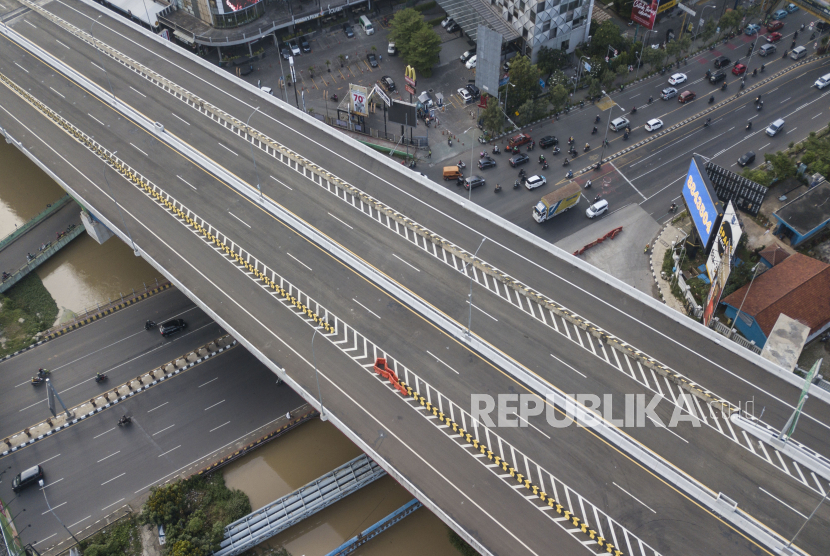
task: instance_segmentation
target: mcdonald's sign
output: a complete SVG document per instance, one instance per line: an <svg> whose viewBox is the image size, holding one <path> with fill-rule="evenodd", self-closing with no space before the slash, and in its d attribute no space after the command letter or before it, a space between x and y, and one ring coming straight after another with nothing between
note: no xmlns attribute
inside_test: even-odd
<svg viewBox="0 0 830 556"><path fill-rule="evenodd" d="M411 65L407 65L405 69L405 81L414 88L416 85L416 74L415 70Z"/></svg>

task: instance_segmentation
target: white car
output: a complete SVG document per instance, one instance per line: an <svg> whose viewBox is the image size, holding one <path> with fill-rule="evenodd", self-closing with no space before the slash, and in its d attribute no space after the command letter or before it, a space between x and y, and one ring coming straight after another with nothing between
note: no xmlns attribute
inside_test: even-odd
<svg viewBox="0 0 830 556"><path fill-rule="evenodd" d="M619 117L611 121L609 125L610 129L616 132L627 127L631 123L627 119L623 117Z"/></svg>
<svg viewBox="0 0 830 556"><path fill-rule="evenodd" d="M663 123L660 119L654 118L656 119L649 120L645 125L646 131L652 132L657 130L663 127Z"/></svg>
<svg viewBox="0 0 830 556"><path fill-rule="evenodd" d="M448 16L441 23L442 28L446 28L454 22L452 17Z"/></svg>
<svg viewBox="0 0 830 556"><path fill-rule="evenodd" d="M608 203L606 199L601 199L595 203L590 206L586 211L586 216L591 219L604 213L608 210Z"/></svg>
<svg viewBox="0 0 830 556"><path fill-rule="evenodd" d="M289 42L289 47L291 50L293 56L298 56L302 53L298 45L294 41L290 41L292 42Z"/></svg>
<svg viewBox="0 0 830 556"><path fill-rule="evenodd" d="M457 91L460 97L461 97L465 104L468 103L472 102L473 98L469 91L465 88L459 88Z"/></svg>
<svg viewBox="0 0 830 556"><path fill-rule="evenodd" d="M830 74L828 74L821 77L816 81L814 85L820 90L824 88L829 85L830 85Z"/></svg>
<svg viewBox="0 0 830 556"><path fill-rule="evenodd" d="M539 175L534 175L529 177L528 177L525 184L528 190L531 190L537 188L546 184L546 177Z"/></svg>
<svg viewBox="0 0 830 556"><path fill-rule="evenodd" d="M671 85L678 85L687 82L687 76L682 73L676 73L669 78L668 83Z"/></svg>
<svg viewBox="0 0 830 556"><path fill-rule="evenodd" d="M476 62L477 56L475 55L468 60L466 64L465 64L467 69L471 69L476 67Z"/></svg>

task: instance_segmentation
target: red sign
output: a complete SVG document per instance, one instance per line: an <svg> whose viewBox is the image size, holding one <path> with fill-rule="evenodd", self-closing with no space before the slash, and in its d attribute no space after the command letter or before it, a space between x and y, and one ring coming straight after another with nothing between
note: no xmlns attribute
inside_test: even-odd
<svg viewBox="0 0 830 556"><path fill-rule="evenodd" d="M405 86L405 90L409 93L413 95L417 94L416 93L416 91L414 87L407 83Z"/></svg>
<svg viewBox="0 0 830 556"><path fill-rule="evenodd" d="M634 0L632 11L631 20L650 30L654 29L653 28L658 9L659 0Z"/></svg>

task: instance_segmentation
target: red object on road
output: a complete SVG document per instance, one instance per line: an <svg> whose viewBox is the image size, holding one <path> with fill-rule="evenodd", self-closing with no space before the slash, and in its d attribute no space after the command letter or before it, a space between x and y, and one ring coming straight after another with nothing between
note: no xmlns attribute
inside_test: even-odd
<svg viewBox="0 0 830 556"><path fill-rule="evenodd" d="M745 73L747 68L744 64L738 64L733 68L732 73L735 75L741 75Z"/></svg>
<svg viewBox="0 0 830 556"><path fill-rule="evenodd" d="M782 34L778 32L774 32L767 35L766 39L769 43L773 43L778 41L782 38Z"/></svg>
<svg viewBox="0 0 830 556"><path fill-rule="evenodd" d="M387 366L385 358L377 358L374 367L374 371L385 378L399 391L405 396L409 396L406 390L401 384L395 372Z"/></svg>

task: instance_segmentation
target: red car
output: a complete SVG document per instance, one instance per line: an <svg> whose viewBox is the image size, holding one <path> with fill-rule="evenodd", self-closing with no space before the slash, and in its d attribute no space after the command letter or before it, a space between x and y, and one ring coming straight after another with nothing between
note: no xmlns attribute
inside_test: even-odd
<svg viewBox="0 0 830 556"><path fill-rule="evenodd" d="M743 64L738 64L733 68L732 73L735 75L739 76L745 73L747 69L747 67Z"/></svg>
<svg viewBox="0 0 830 556"><path fill-rule="evenodd" d="M766 39L769 43L773 43L778 41L782 38L782 34L778 32L774 32L767 35Z"/></svg>
<svg viewBox="0 0 830 556"><path fill-rule="evenodd" d="M767 32L771 33L779 30L784 27L784 23L783 22L778 20L774 20L767 25Z"/></svg>

